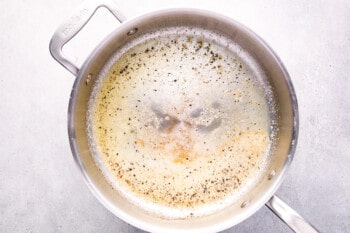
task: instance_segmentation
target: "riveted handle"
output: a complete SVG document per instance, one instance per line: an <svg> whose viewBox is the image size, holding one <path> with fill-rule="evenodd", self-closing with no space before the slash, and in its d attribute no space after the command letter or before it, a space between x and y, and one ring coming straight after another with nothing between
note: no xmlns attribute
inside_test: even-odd
<svg viewBox="0 0 350 233"><path fill-rule="evenodd" d="M295 211L279 198L275 195L276 196L272 196L270 200L266 203L266 206L284 222L295 232L298 233L319 233L319 231L313 226L309 223Z"/></svg>
<svg viewBox="0 0 350 233"><path fill-rule="evenodd" d="M62 50L63 46L73 38L88 22L94 14L99 7L104 7L110 11L117 19L121 23L126 20L125 16L123 15L112 0L88 0L83 2L65 22L61 24L52 37L49 47L51 54L57 62L58 62L74 75L77 76L79 71L78 66L63 54Z"/></svg>

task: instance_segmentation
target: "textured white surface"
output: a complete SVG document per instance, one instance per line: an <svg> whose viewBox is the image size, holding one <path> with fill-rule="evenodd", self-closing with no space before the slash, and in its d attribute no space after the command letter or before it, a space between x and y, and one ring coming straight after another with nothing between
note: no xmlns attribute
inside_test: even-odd
<svg viewBox="0 0 350 233"><path fill-rule="evenodd" d="M79 0L46 1L42 0L30 1L13 0L0 3L0 100L0 228L0 232L143 232L117 219L97 201L89 191L71 157L66 128L67 108L74 77L51 58L48 48L49 40L58 26L80 2ZM293 81L299 101L300 117L299 143L294 161L277 194L323 232L345 232L350 230L350 92L350 2L345 0L327 1L274 1L184 1L130 1L116 1L128 18L164 7L196 7L215 11L236 19L256 32L275 50L286 66ZM291 232L282 222L264 207L249 219L225 232ZM109 24L100 27L98 21L91 23L90 33L77 38L77 44L83 49L94 46L97 37L103 38L105 29L116 27L110 15ZM78 54L71 49L70 54Z"/></svg>

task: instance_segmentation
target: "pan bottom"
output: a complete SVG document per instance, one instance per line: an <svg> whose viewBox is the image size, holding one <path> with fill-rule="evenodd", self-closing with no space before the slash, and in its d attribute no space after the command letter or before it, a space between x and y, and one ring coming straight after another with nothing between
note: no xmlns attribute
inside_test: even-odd
<svg viewBox="0 0 350 233"><path fill-rule="evenodd" d="M201 29L180 27L168 29L157 33L148 34L130 43L118 52L106 66L94 88L89 104L88 119L88 133L90 137L90 146L96 162L105 176L116 190L134 203L146 210L167 218L182 218L205 215L223 208L235 202L260 180L266 169L274 142L274 131L271 127L275 110L270 89L261 73L257 74L255 64L246 52L232 41L220 35Z"/></svg>

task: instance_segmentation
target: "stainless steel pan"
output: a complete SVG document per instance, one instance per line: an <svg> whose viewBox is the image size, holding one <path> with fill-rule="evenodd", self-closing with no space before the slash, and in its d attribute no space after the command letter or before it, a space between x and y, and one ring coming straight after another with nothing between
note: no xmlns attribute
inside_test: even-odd
<svg viewBox="0 0 350 233"><path fill-rule="evenodd" d="M69 105L68 118L69 139L73 155L90 189L104 206L121 219L141 229L154 232L175 232L179 231L194 232L211 232L223 230L241 222L253 214L265 204L296 232L318 232L312 226L277 197L273 195L281 183L284 175L292 160L297 143L298 127L298 112L297 101L289 75L278 57L266 43L250 30L232 19L210 12L191 9L174 9L150 13L128 21L115 6L112 1L102 0L104 1L88 1L81 5L71 17L57 29L50 43L50 51L53 57L76 77L72 91ZM202 28L216 32L232 40L239 45L250 55L250 59L258 65L260 70L268 79L269 84L272 88L278 110L278 120L277 143L268 166L262 180L236 202L222 210L201 217L181 219L166 219L149 214L133 204L127 201L111 187L99 170L93 158L88 142L86 116L88 109L88 104L94 84L100 72L112 56L124 45L130 41L150 31L175 26L188 26ZM62 53L62 47L82 29L99 7L105 7L121 22L120 26L100 44L96 48L80 69Z"/></svg>

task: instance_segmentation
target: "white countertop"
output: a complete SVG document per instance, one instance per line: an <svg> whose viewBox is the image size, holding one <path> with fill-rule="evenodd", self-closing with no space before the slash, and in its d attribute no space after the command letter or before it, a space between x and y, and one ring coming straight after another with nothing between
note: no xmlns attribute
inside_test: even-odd
<svg viewBox="0 0 350 233"><path fill-rule="evenodd" d="M50 56L48 45L52 35L57 28L79 4L81 0L46 1L42 0L30 1L13 0L0 3L0 120L0 232L143 232L120 220L102 206L89 191L71 155L67 133L67 108L74 77ZM347 232L350 228L350 1L345 0L327 1L277 0L269 1L193 1L189 0L165 1L115 0L128 18L164 7L196 7L218 12L233 18L250 28L263 38L281 58L291 76L299 102L300 120L299 141L294 161L277 193L286 202L323 232ZM224 232L292 232L265 207L247 220ZM99 18L105 17L105 11L99 11L95 21L91 22L90 30L77 39L80 50L95 46L97 37L103 38L107 31L118 26L111 15L101 28ZM73 55L83 54L72 48L66 52ZM76 60L81 62L85 58L81 55Z"/></svg>

